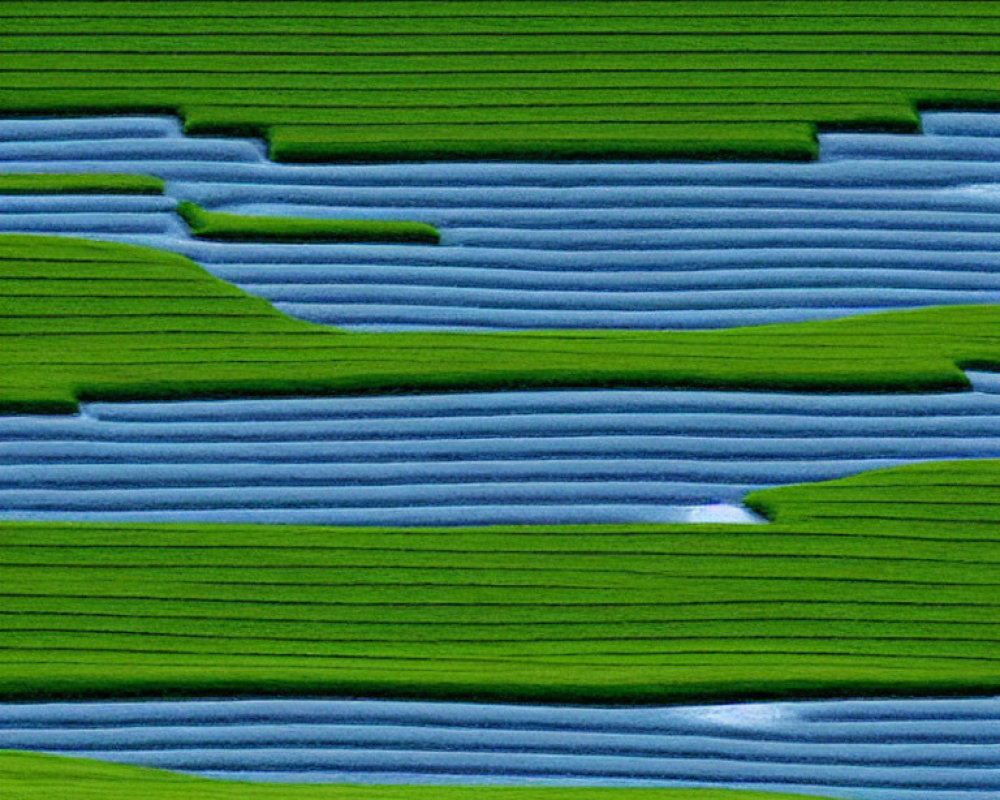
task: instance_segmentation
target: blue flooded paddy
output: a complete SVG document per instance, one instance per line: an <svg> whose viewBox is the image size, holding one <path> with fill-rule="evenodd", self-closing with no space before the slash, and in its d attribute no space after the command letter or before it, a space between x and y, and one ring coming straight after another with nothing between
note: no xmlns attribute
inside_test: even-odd
<svg viewBox="0 0 1000 800"><path fill-rule="evenodd" d="M0 205L0 231L62 234L148 245L189 256L214 274L270 301L287 314L322 323L366 330L608 328L671 329L706 328L815 319L918 306L996 302L1000 297L1000 114L927 113L921 135L822 134L818 163L466 163L306 166L268 162L261 141L184 136L174 118L138 117L0 122L0 170L7 172L118 172L154 174L167 180L167 197L6 197ZM194 241L172 209L183 199L213 210L281 216L415 220L441 229L442 245L258 244Z"/></svg>
<svg viewBox="0 0 1000 800"><path fill-rule="evenodd" d="M1000 457L1000 392L996 375L973 374L977 391L936 395L824 396L761 393L624 390L520 392L348 398L85 404L81 415L0 417L0 518L28 520L202 521L359 525L475 525L529 523L761 521L740 505L746 492L769 486L842 477L872 469L920 461Z"/></svg>
<svg viewBox="0 0 1000 800"><path fill-rule="evenodd" d="M923 135L825 134L816 164L428 164L303 166L270 163L260 141L185 137L173 118L137 117L0 122L0 172L137 172L167 179L165 197L3 197L0 232L59 234L140 244L177 252L296 317L366 330L606 328L685 329L806 320L901 308L1000 301L1000 114L923 114ZM691 521L761 522L739 504L747 490L831 478L914 461L1000 457L1000 378L972 374L976 391L953 395L841 396L699 392L609 391L85 405L79 417L0 417L0 517L7 519L153 521L185 520L372 525ZM578 708L328 700L274 700L0 705L0 747L77 755L233 779L308 782L523 784L736 787L868 800L992 800L1000 795L1000 699L868 700L659 708ZM173 209L181 199L235 214L418 220L441 228L442 246L205 243L192 239Z"/></svg>
<svg viewBox="0 0 1000 800"><path fill-rule="evenodd" d="M223 779L292 782L717 787L793 792L856 800L991 800L1000 795L1000 697L962 699L810 701L705 706L608 708L346 700L274 700L19 704L0 704L0 748L32 750L169 769Z"/></svg>

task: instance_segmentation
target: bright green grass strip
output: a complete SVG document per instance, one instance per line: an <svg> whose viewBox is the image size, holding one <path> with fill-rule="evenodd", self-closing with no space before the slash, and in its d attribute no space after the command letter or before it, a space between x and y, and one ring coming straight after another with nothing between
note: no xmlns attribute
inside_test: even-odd
<svg viewBox="0 0 1000 800"><path fill-rule="evenodd" d="M79 400L364 393L385 392L629 386L829 392L901 392L964 390L969 385L961 368L1000 368L1000 306L956 306L850 317L838 320L696 332L575 331L515 333L348 333L286 317L264 301L214 277L181 256L147 248L58 237L0 235L0 411L74 412Z"/></svg>
<svg viewBox="0 0 1000 800"><path fill-rule="evenodd" d="M164 190L164 181L153 176L122 174L0 174L0 195L67 194L112 194L153 195L162 194Z"/></svg>
<svg viewBox="0 0 1000 800"><path fill-rule="evenodd" d="M800 795L717 789L621 789L513 787L304 785L282 785L208 780L154 769L105 763L93 760L0 750L0 778L5 800L171 800L808 800Z"/></svg>
<svg viewBox="0 0 1000 800"><path fill-rule="evenodd" d="M441 235L434 227L422 223L402 221L319 219L239 215L207 211L191 202L181 202L176 211L187 223L193 235L200 238L230 241L283 242L361 242L438 244Z"/></svg>
<svg viewBox="0 0 1000 800"><path fill-rule="evenodd" d="M449 22L433 15L390 16L337 16L341 8L325 16L300 15L243 17L235 31L232 21L204 15L191 20L159 16L154 32L142 20L123 15L74 19L71 31L60 18L4 17L3 37L37 37L47 33L50 45L64 38L73 43L86 37L101 38L114 45L112 36L133 35L152 37L198 36L255 37L294 35L317 41L319 36L344 35L380 40L417 34L425 37L424 46L436 41L446 43L457 38L442 31ZM601 42L589 42L590 48L628 36L637 44L643 44L642 37L659 37L651 42L659 45L665 36L681 42L680 35L694 39L699 35L738 36L761 35L770 36L790 34L813 35L830 31L831 20L806 14L779 16L731 16L721 19L710 14L679 16L610 16L604 4L599 15L588 16L585 11L559 16L489 16L488 11L479 16L459 16L462 6L453 6L454 24L462 37L489 35L514 40L542 34L601 35ZM934 40L955 34L1000 34L1000 16L939 16L932 20L916 15L864 15L864 4L855 4L854 13L837 17L836 31L844 37L864 36L913 37L915 41ZM627 12L637 4L621 4ZM877 49L887 46L884 39Z"/></svg>
<svg viewBox="0 0 1000 800"><path fill-rule="evenodd" d="M748 503L775 518L769 525L502 526L473 529L385 529L197 524L3 523L0 527L0 695L10 699L94 696L329 695L591 702L645 702L881 694L963 694L1000 691L1000 580L1000 460L934 463L875 471L847 479L754 492Z"/></svg>
<svg viewBox="0 0 1000 800"><path fill-rule="evenodd" d="M10 70L0 88L0 103L26 101L25 92L47 104L63 101L71 105L91 96L110 107L128 107L128 92L141 88L148 102L168 106L177 91L168 88L181 81L188 87L184 97L192 105L233 104L274 104L270 92L262 96L261 89L279 90L285 101L318 105L368 107L387 105L418 106L451 100L453 105L500 105L518 101L518 90L529 90L535 94L520 96L526 102L553 102L565 97L565 102L613 102L616 91L631 90L623 95L624 102L678 102L684 96L711 102L762 102L780 97L805 102L820 102L816 89L836 89L837 102L858 103L901 99L897 94L883 94L894 90L963 91L997 91L990 74L942 70L920 75L844 68L793 72L776 68L742 71L743 84L733 87L731 75L721 70L671 71L645 69L627 73L596 70L583 73L468 73L458 78L448 74L422 74L420 85L414 87L412 77L402 74L352 75L349 86L331 85L329 76L320 72L287 74L256 71L252 74L253 85L247 85L248 75L237 72L184 73L180 68L147 74L104 70L88 71L88 86L69 89L51 88L52 77L36 71ZM483 91L489 88L506 90L501 97Z"/></svg>
<svg viewBox="0 0 1000 800"><path fill-rule="evenodd" d="M456 2L452 0L427 0L379 2L363 2L359 0L339 0L334 18L405 18L427 16L441 19L489 16L512 17L538 15L564 17L592 16L625 17L634 15L665 16L748 17L748 6L759 16L800 16L804 12L802 0L674 0L668 3L657 0L630 0L616 3L598 0L580 0L569 4L559 0L504 1L485 4ZM203 0L199 2L176 2L167 4L129 0L51 0L43 4L12 5L9 9L0 6L0 16L33 19L55 15L79 15L85 18L169 18L177 14L196 13L200 17L233 17L232 0ZM985 17L997 17L996 3L989 0L894 0L880 5L877 12L864 8L875 4L862 0L811 0L806 7L809 16L840 17L869 12L884 17L926 15ZM277 4L270 0L241 0L239 17L331 16L329 0L290 0Z"/></svg>
<svg viewBox="0 0 1000 800"><path fill-rule="evenodd" d="M312 55L319 52L333 56L380 55L433 55L492 53L498 55L604 53L633 53L638 50L652 54L675 53L733 52L826 53L997 53L998 43L997 29L948 33L933 32L933 23L892 35L881 29L884 25L867 26L871 32L858 33L844 32L829 22L786 34L761 31L746 33L722 27L716 21L709 31L673 33L673 24L651 26L652 30L622 33L594 31L577 33L551 26L549 32L526 30L518 34L496 29L481 33L465 33L463 20L457 18L450 21L436 20L438 33L421 32L419 38L406 31L381 33L376 26L367 32L332 30L325 32L270 33L257 29L234 34L220 30L194 37L186 33L136 31L130 35L66 32L54 37L51 31L0 35L0 52L44 51L118 54L184 52L194 59L202 54L267 52L283 55Z"/></svg>
<svg viewBox="0 0 1000 800"><path fill-rule="evenodd" d="M4 5L0 44L0 114L178 113L190 132L265 136L275 158L287 160L406 160L472 158L591 158L814 159L816 128L917 131L916 108L1000 106L995 77L1000 67L1000 18L994 3L944 1L932 2L705 2L498 2L286 3L241 3L238 16L224 3L160 3L87 2ZM515 109L504 89L566 89L565 98L522 98ZM772 99L716 97L706 90L740 91L773 87ZM629 85L649 93L623 102L606 93ZM467 95L443 104L423 95L430 89ZM681 86L688 97L665 99L660 90ZM403 94L386 109L382 92L391 89ZM791 86L806 90L779 98ZM880 90L898 86L898 96ZM859 89L876 88L867 98Z"/></svg>
<svg viewBox="0 0 1000 800"><path fill-rule="evenodd" d="M650 114L658 110L665 120L671 106L782 105L812 103L815 111L853 106L896 104L905 103L905 76L891 76L856 73L831 76L803 74L798 82L804 85L778 86L760 85L776 79L775 73L755 73L746 77L755 84L738 88L692 86L690 80L650 87L650 77L607 76L602 88L599 74L592 79L590 87L562 87L554 79L551 86L541 86L528 75L516 80L513 75L502 97L490 96L474 89L476 78L469 75L469 86L445 88L428 85L417 91L393 88L392 76L370 82L363 92L367 105L359 105L359 89L325 88L314 78L293 89L279 76L257 76L262 85L280 89L283 95L294 98L298 107L289 111L289 121L306 119L305 114L325 114L326 121L335 121L334 112L341 111L367 123L373 120L359 116L377 113L391 123L388 109L407 109L408 114L429 116L434 108L449 112L487 108L513 111L527 107L595 108L606 117L614 105L623 104ZM195 116L215 107L238 106L244 115L242 122L264 124L276 105L282 105L257 89L235 85L212 88L197 85L189 90L186 119L189 130L211 122L211 115ZM79 89L34 89L33 98L41 104L76 103L82 100L111 109L128 105L129 80L112 74L94 74L94 85ZM18 92L39 82L36 76L17 74L0 88L0 102L17 96ZM810 78L815 85L838 89L837 102L820 103L815 100L816 88L809 85ZM170 91L149 89L145 94L150 102L170 103ZM983 101L1000 96L1000 91L979 90ZM968 80L970 94L976 90L980 81ZM851 88L837 84L859 81L864 85ZM15 83L23 89L11 88L10 83Z"/></svg>
<svg viewBox="0 0 1000 800"><path fill-rule="evenodd" d="M667 127L655 124L629 126L630 135L623 135L619 129L598 126L549 124L521 131L517 125L500 124L480 127L442 126L422 131L428 136L408 140L406 128L294 126L276 125L269 128L270 156L273 160L301 162L415 160L574 159L641 160L660 158L730 159L739 157L766 160L805 161L814 159L819 151L811 125L800 123L775 122L749 125L741 123L730 126L682 123ZM254 133L256 126L231 128L232 123L222 126L199 110L194 118L211 131Z"/></svg>

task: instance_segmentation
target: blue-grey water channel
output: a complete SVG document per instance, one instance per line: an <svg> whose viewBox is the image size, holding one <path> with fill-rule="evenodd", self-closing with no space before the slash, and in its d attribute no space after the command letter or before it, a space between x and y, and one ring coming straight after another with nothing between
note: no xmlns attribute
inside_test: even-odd
<svg viewBox="0 0 1000 800"><path fill-rule="evenodd" d="M0 748L32 750L183 771L216 778L290 782L724 787L792 792L855 800L993 800L1000 795L1000 697L966 699L809 701L700 706L607 708L347 700L249 700L0 704Z"/></svg>
<svg viewBox="0 0 1000 800"><path fill-rule="evenodd" d="M793 394L640 390L548 391L375 397L86 404L80 416L0 416L0 518L38 520L201 521L365 525L454 525L685 521L760 521L739 503L746 492L769 486L842 477L872 469L919 461L1000 457L1000 381L996 375L972 373L977 391L939 394L810 396Z"/></svg>
<svg viewBox="0 0 1000 800"><path fill-rule="evenodd" d="M922 135L824 134L816 164L410 164L301 166L270 163L260 141L185 137L176 119L159 116L0 122L0 172L127 172L165 177L166 197L5 197L0 205L0 231L68 235L141 244L178 252L295 317L361 329L702 328L834 317L887 309L1000 300L1000 114L924 114ZM77 417L0 418L0 516L7 519L192 520L368 525L449 525L511 522L760 521L739 505L744 492L761 487L837 477L912 461L1000 457L1000 379L973 374L976 392L944 395L822 397L757 393L606 391L86 405ZM1000 797L1000 698L960 700L876 700L614 709L356 701L227 701L0 705L0 746L84 756L234 779L319 782L726 786L869 800L985 800ZM442 229L442 245L268 245L193 240L173 210L180 199L235 213L424 221Z"/></svg>
<svg viewBox="0 0 1000 800"><path fill-rule="evenodd" d="M120 172L154 174L167 180L166 197L56 196L5 197L0 205L0 231L61 234L142 244L177 252L294 316L331 325L372 330L604 328L687 329L793 321L920 306L1000 301L1000 114L924 113L922 134L821 134L818 163L489 163L293 165L269 162L261 141L187 136L171 116L0 121L0 172ZM173 210L184 199L213 210L282 216L416 220L439 226L442 245L314 244L258 244L194 241Z"/></svg>

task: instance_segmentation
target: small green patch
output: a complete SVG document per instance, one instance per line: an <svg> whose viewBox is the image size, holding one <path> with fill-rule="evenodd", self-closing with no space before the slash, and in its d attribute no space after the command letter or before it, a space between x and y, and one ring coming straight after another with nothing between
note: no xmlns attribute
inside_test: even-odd
<svg viewBox="0 0 1000 800"><path fill-rule="evenodd" d="M238 215L208 211L190 202L181 202L176 211L186 222L194 235L200 238L229 241L272 242L360 242L383 243L439 243L440 234L434 227L422 223L402 221L315 219Z"/></svg>
<svg viewBox="0 0 1000 800"><path fill-rule="evenodd" d="M67 194L112 194L157 195L164 193L164 181L156 177L144 175L102 173L98 174L80 174L36 173L34 174L12 174L0 175L0 194L16 195Z"/></svg>

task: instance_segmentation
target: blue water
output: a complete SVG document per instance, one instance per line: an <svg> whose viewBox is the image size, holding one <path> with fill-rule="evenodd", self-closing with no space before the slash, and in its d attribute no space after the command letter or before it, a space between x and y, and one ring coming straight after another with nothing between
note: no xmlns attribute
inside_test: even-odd
<svg viewBox="0 0 1000 800"><path fill-rule="evenodd" d="M771 393L622 390L511 392L380 397L85 404L79 416L0 416L0 519L159 521L184 520L347 525L456 525L684 521L761 521L740 505L745 493L768 486L836 478L878 468L920 461L1000 457L1000 401L996 376L972 374L977 391L934 395L818 396Z"/></svg>
<svg viewBox="0 0 1000 800"><path fill-rule="evenodd" d="M142 244L186 254L215 274L304 319L359 329L700 328L810 319L928 305L1000 301L1000 114L923 114L923 135L825 134L816 164L407 164L303 166L271 164L258 141L184 137L173 117L0 121L0 170L7 172L127 172L165 177L167 197L0 197L0 231L61 234ZM0 516L7 519L190 520L379 525L759 520L739 505L748 490L924 460L1000 457L1000 376L978 374L975 392L948 395L816 397L774 394L636 391L505 393L435 396L86 405L79 417L0 417ZM880 700L616 709L351 701L252 701L0 705L0 747L56 752L227 778L269 781L735 787L869 800L985 800L1000 797L1000 699ZM418 220L441 228L443 245L255 245L193 241L172 209L180 199L235 213Z"/></svg>
<svg viewBox="0 0 1000 800"><path fill-rule="evenodd" d="M271 301L288 314L323 323L367 330L605 328L686 329L807 320L918 306L1000 302L1000 114L924 113L922 135L821 134L818 163L452 163L308 166L270 163L261 141L184 136L173 117L0 121L0 169L7 172L130 172L166 178L168 197L4 197L0 203L0 231L62 234L143 244L187 255L220 277ZM192 200L214 210L277 216L407 219L435 224L443 233L443 245L248 244L193 241L172 209L179 200Z"/></svg>
<svg viewBox="0 0 1000 800"><path fill-rule="evenodd" d="M697 706L612 708L343 700L249 700L0 704L0 748L32 750L169 769L217 778L288 782L725 787L801 793L860 800L992 800L1000 795L1000 697L944 700L849 700Z"/></svg>

